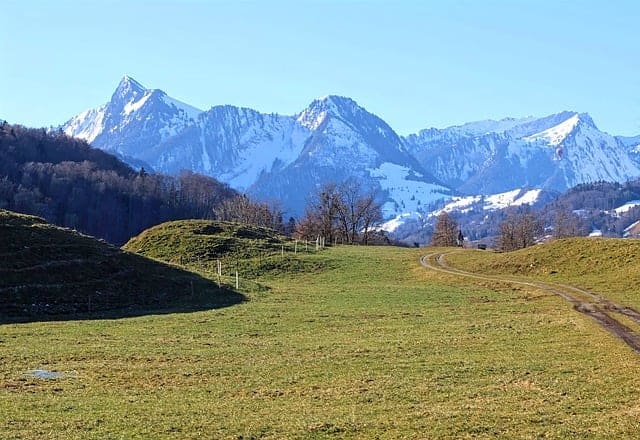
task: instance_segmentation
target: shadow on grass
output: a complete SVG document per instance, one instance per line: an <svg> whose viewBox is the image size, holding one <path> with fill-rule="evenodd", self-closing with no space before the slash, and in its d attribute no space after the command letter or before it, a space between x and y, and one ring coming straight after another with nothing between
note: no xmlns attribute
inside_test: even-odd
<svg viewBox="0 0 640 440"><path fill-rule="evenodd" d="M0 324L56 321L110 319L150 315L193 312L228 307L247 301L246 296L225 286L220 287L213 281L178 267L127 252L117 251L109 258L69 265L62 270L58 267L50 271L38 267L37 277L30 276L29 269L12 272L13 280L0 282Z"/></svg>

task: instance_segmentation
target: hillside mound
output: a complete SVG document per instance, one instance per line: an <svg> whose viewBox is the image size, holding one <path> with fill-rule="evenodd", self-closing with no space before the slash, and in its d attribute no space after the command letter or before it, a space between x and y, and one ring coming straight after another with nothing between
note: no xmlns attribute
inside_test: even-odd
<svg viewBox="0 0 640 440"><path fill-rule="evenodd" d="M216 284L197 275L144 257L123 251L100 240L49 224L41 218L0 210L0 319L5 320L11 317L34 318L55 315L74 315L119 310L129 314L138 314L143 310L157 310L169 307L186 308L216 307L233 304L242 300L242 296L236 293L219 290Z"/></svg>
<svg viewBox="0 0 640 440"><path fill-rule="evenodd" d="M530 276L559 278L572 281L579 281L582 286L586 284L603 291L614 290L633 293L640 284L640 240L604 238L586 238L582 237L557 240L512 252L497 254L491 254L484 252L475 252L471 255L467 254L451 255L447 257L454 266L475 272L491 274L513 274Z"/></svg>
<svg viewBox="0 0 640 440"><path fill-rule="evenodd" d="M164 223L148 229L130 240L124 245L123 249L150 257L174 263L186 264L221 258L241 259L255 257L264 254L279 252L287 239L283 236L270 229L227 222L220 222L201 220L182 220Z"/></svg>
<svg viewBox="0 0 640 440"><path fill-rule="evenodd" d="M146 230L126 243L123 249L170 263L185 265L215 273L218 259L226 269L231 267L242 275L254 277L270 273L294 273L318 270L326 266L326 259L307 259L306 255L313 252L314 246L306 246L302 243L296 244L285 236L271 229L235 223L200 220L184 220L164 223Z"/></svg>
<svg viewBox="0 0 640 440"><path fill-rule="evenodd" d="M490 260L486 260L483 269L487 270L511 273L539 275L554 273L568 275L609 274L620 271L640 270L640 241L632 240L605 238L571 238L558 240L508 253L497 254Z"/></svg>

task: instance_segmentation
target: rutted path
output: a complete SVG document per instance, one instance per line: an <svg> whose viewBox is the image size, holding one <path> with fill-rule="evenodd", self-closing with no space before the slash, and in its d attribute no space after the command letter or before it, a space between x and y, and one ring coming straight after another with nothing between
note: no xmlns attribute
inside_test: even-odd
<svg viewBox="0 0 640 440"><path fill-rule="evenodd" d="M640 336L631 329L614 318L613 314L621 314L640 324L640 313L632 308L620 305L609 300L598 294L572 286L560 284L535 281L526 281L520 278L505 276L484 275L465 271L451 267L445 262L445 253L433 253L420 257L420 264L428 269L453 275L476 279L493 281L508 284L524 285L536 288L558 296L571 303L576 311L588 315L604 328L622 340L634 350L640 354Z"/></svg>

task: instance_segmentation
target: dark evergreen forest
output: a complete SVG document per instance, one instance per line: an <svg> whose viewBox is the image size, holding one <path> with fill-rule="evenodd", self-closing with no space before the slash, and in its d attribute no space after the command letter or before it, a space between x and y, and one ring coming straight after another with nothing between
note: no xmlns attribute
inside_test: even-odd
<svg viewBox="0 0 640 440"><path fill-rule="evenodd" d="M213 218L213 209L221 202L237 195L234 190L212 178L188 172L172 176L136 171L112 155L91 147L84 141L69 137L60 131L30 128L1 122L0 127L0 208L41 216L51 223L74 229L119 245L148 227L165 221L190 218Z"/></svg>

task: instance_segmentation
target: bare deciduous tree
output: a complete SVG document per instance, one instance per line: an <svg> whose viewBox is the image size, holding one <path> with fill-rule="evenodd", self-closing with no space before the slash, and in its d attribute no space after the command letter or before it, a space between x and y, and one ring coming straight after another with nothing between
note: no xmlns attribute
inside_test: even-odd
<svg viewBox="0 0 640 440"><path fill-rule="evenodd" d="M258 226L266 227L280 231L284 229L282 217L282 212L277 208L265 203L251 201L246 195L240 195L224 201L217 205L214 211L215 217L217 220L234 222Z"/></svg>
<svg viewBox="0 0 640 440"><path fill-rule="evenodd" d="M431 246L457 246L457 241L459 232L459 228L457 223L446 211L442 211L438 216L431 239Z"/></svg>
<svg viewBox="0 0 640 440"><path fill-rule="evenodd" d="M361 241L366 244L372 231L382 220L381 208L374 194L363 194L361 187L355 180L349 180L340 185L333 183L324 184L314 196L307 208L306 214L296 227L296 235L301 238L314 239L319 236L324 237L327 243L333 243L335 239L339 238L345 242L351 244Z"/></svg>
<svg viewBox="0 0 640 440"><path fill-rule="evenodd" d="M506 252L525 248L535 244L536 237L539 235L542 229L540 221L533 213L527 212L523 213L510 213L507 217L499 226L500 233L498 239L498 246L501 250Z"/></svg>
<svg viewBox="0 0 640 440"><path fill-rule="evenodd" d="M566 209L562 209L557 212L555 218L553 234L554 238L565 238L585 235L584 233L584 229L581 224L580 218L575 214Z"/></svg>
<svg viewBox="0 0 640 440"><path fill-rule="evenodd" d="M383 216L381 206L376 200L374 194L369 194L359 200L360 211L362 214L362 242L366 245L370 241L372 232L376 232L375 227L379 225L383 221Z"/></svg>

